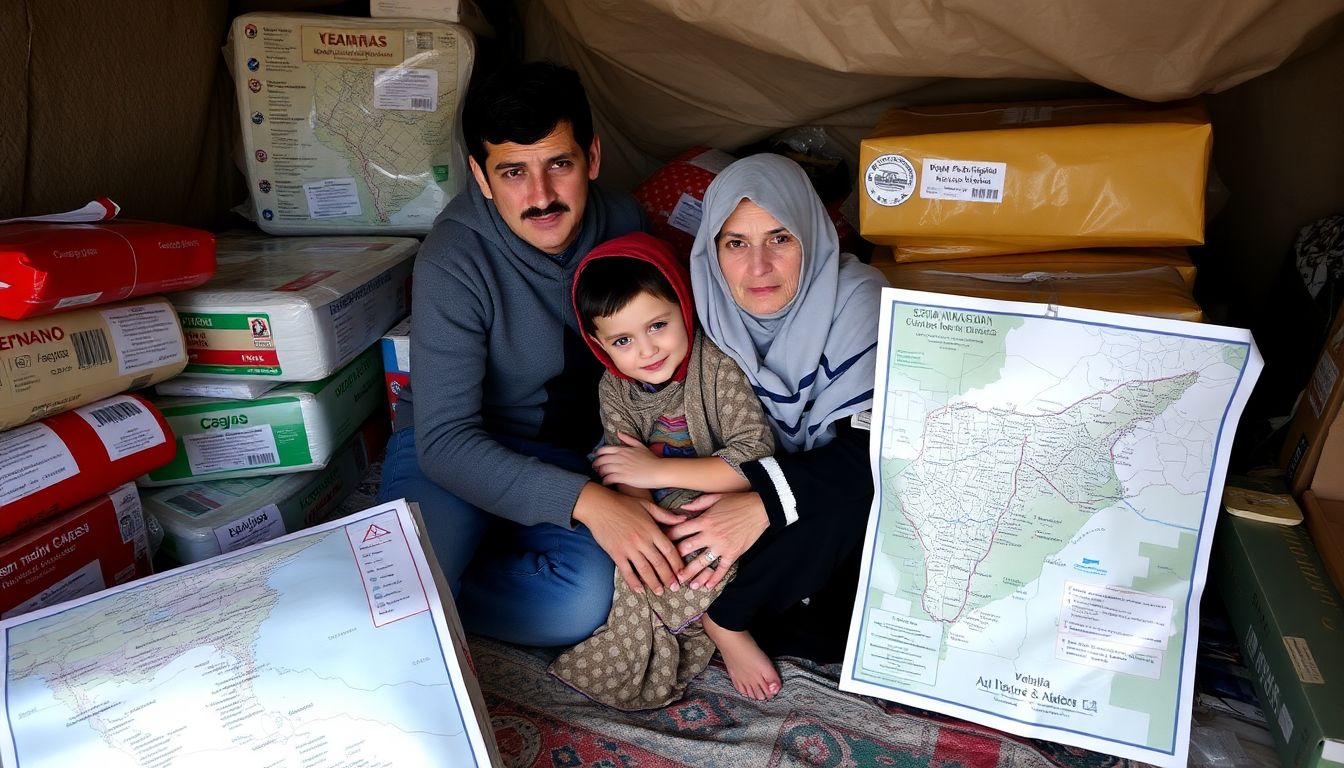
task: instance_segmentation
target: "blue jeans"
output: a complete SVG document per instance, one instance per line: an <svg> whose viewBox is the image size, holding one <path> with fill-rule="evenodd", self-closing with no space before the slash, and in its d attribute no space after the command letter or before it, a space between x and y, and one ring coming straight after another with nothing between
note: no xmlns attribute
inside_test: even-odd
<svg viewBox="0 0 1344 768"><path fill-rule="evenodd" d="M607 618L613 595L614 563L583 525L571 530L547 523L525 527L470 505L424 475L418 462L413 429L402 429L391 436L383 466L379 503L403 497L419 504L436 559L452 589L457 610L467 631L519 644L541 646L573 645L589 637ZM583 474L591 474L585 457L535 441L496 436L507 448Z"/></svg>

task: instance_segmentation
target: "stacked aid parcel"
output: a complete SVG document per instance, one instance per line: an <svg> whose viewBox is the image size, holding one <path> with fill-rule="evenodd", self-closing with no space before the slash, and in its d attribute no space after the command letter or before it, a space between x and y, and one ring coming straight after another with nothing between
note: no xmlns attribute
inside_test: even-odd
<svg viewBox="0 0 1344 768"><path fill-rule="evenodd" d="M109 202L109 220L85 223L20 220L0 224L0 454L0 616L16 615L151 574L151 534L133 478L170 462L175 452L174 435L160 413L139 391L182 372L188 360L176 310L159 294L202 284L215 270L213 235L202 231L165 224L110 219L116 207Z"/></svg>

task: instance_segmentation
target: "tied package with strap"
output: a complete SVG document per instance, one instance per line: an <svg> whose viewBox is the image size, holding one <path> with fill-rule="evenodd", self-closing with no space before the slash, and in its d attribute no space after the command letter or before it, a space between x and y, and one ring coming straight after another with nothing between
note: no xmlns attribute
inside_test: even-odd
<svg viewBox="0 0 1344 768"><path fill-rule="evenodd" d="M137 395L123 394L0 433L0 539L45 518L88 500L171 461L178 447L166 422L155 407Z"/></svg>
<svg viewBox="0 0 1344 768"><path fill-rule="evenodd" d="M375 413L333 455L325 468L315 471L264 477L209 481L149 490L144 497L146 512L161 524L165 532L163 551L177 563L191 563L284 535L325 521L356 489L369 465L380 456L391 430L381 413Z"/></svg>
<svg viewBox="0 0 1344 768"><path fill-rule="evenodd" d="M1202 243L1211 131L1207 117L1196 102L1150 104L1121 99L917 107L889 110L860 148L860 234L870 242L894 246L898 260L929 260L1081 248L1192 245Z"/></svg>
<svg viewBox="0 0 1344 768"><path fill-rule="evenodd" d="M176 436L179 446L174 460L137 479L141 486L175 485L208 480L274 475L320 469L326 465L334 451L353 434L370 414L383 408L382 366L377 348L371 345L363 354L329 378L316 382L281 385L257 400L235 400L208 398L155 398L155 402Z"/></svg>
<svg viewBox="0 0 1344 768"><path fill-rule="evenodd" d="M417 19L375 19L302 14L248 13L234 19L225 53L235 80L253 219L269 234L359 233L425 235L446 203L462 189L467 173L459 113L474 62L475 44L470 30L460 25Z"/></svg>
<svg viewBox="0 0 1344 768"><path fill-rule="evenodd" d="M24 221L0 226L0 317L17 320L73 308L114 302L142 295L188 289L205 283L215 272L215 238L208 232L174 225L135 221L110 221L98 223L55 223Z"/></svg>
<svg viewBox="0 0 1344 768"><path fill-rule="evenodd" d="M891 275L893 271L925 272L930 271L968 275L1046 273L1120 273L1157 267L1169 267L1178 273L1188 288L1193 289L1197 270L1186 249L1181 247L1092 249L1057 251L944 260L936 262L897 262L890 247L875 247L870 264Z"/></svg>
<svg viewBox="0 0 1344 768"><path fill-rule="evenodd" d="M76 310L18 321L0 320L0 431L117 394L167 380L183 371L188 361L178 317L171 304L159 296L100 307Z"/></svg>
<svg viewBox="0 0 1344 768"><path fill-rule="evenodd" d="M185 334L189 358L186 373L195 377L273 381L316 381L327 377L375 342L409 311L409 295L413 258L420 244L412 238L373 237L275 238L225 234L218 239L219 272L207 286L169 296L177 308Z"/></svg>
<svg viewBox="0 0 1344 768"><path fill-rule="evenodd" d="M152 574L151 555L144 512L134 483L127 483L0 543L0 618L8 618L87 595Z"/></svg>

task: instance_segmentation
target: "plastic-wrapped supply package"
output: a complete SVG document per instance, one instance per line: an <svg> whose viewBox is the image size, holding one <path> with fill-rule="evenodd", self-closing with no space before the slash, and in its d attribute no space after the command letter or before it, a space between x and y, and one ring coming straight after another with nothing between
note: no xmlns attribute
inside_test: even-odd
<svg viewBox="0 0 1344 768"><path fill-rule="evenodd" d="M98 223L64 223L22 222L0 225L0 317L17 320L78 307L105 304L137 296L187 289L205 283L215 271L214 236L204 231L166 224L135 221L110 221Z"/></svg>
<svg viewBox="0 0 1344 768"><path fill-rule="evenodd" d="M152 574L151 557L144 512L134 483L126 483L109 492L0 543L0 618L7 618L87 595Z"/></svg>
<svg viewBox="0 0 1344 768"><path fill-rule="evenodd" d="M273 381L315 381L327 377L375 342L409 311L409 295L413 258L420 244L412 238L367 237L293 238L226 235L219 237L219 270L215 278L203 287L169 296L179 312L190 358L185 373L196 377Z"/></svg>
<svg viewBox="0 0 1344 768"><path fill-rule="evenodd" d="M110 305L21 320L0 320L0 430L7 429L129 390L151 385L180 374L188 362L178 318L172 306L160 296Z"/></svg>
<svg viewBox="0 0 1344 768"><path fill-rule="evenodd" d="M323 468L333 453L371 413L384 407L381 364L377 349L372 347L335 374L322 381L282 385L256 401L207 398L158 398L154 400L177 437L178 449L174 460L137 479L141 486L176 485L201 481L292 473Z"/></svg>
<svg viewBox="0 0 1344 768"><path fill-rule="evenodd" d="M871 242L895 246L898 261L925 260L1096 247L1168 246L1202 244L1211 126L1197 103L1147 104L1120 99L1099 100L903 108L888 111L860 148L860 233Z"/></svg>
<svg viewBox="0 0 1344 768"><path fill-rule="evenodd" d="M891 248L878 246L872 255L871 264L890 274L890 270L903 271L933 271L962 274L1022 274L1034 272L1053 273L1113 273L1168 266L1177 272L1188 287L1192 289L1198 272L1186 249L1182 247L1086 249L952 259L935 262L897 262Z"/></svg>
<svg viewBox="0 0 1344 768"><path fill-rule="evenodd" d="M155 407L137 395L123 394L0 433L0 538L90 499L170 461L177 449L168 425Z"/></svg>
<svg viewBox="0 0 1344 768"><path fill-rule="evenodd" d="M670 243L684 256L689 256L702 216L702 202L707 187L719 173L737 158L722 151L703 147L694 147L679 154L640 183L632 192L649 218L653 234Z"/></svg>
<svg viewBox="0 0 1344 768"><path fill-rule="evenodd" d="M253 218L270 234L357 233L426 235L436 215L463 186L467 174L459 111L473 67L475 46L471 32L463 26L426 20L357 18L303 14L248 13L234 19L225 53L235 81Z"/></svg>
<svg viewBox="0 0 1344 768"><path fill-rule="evenodd" d="M409 338L411 318L408 317L384 335L380 342L388 402L391 417L394 422L396 405L401 390L409 381L410 365Z"/></svg>
<svg viewBox="0 0 1344 768"><path fill-rule="evenodd" d="M988 272L977 274L943 271L939 262L921 265L924 269L893 269L884 271L892 287L993 299L1049 304L1192 321L1203 321L1203 311L1191 294L1188 286L1176 270L1163 266L1104 272Z"/></svg>
<svg viewBox="0 0 1344 768"><path fill-rule="evenodd" d="M250 400L257 399L281 384L283 382L253 381L235 381L182 375L156 385L155 393L162 396L183 397L205 397Z"/></svg>
<svg viewBox="0 0 1344 768"><path fill-rule="evenodd" d="M332 455L326 467L315 471L265 477L209 481L146 491L144 498L146 513L160 523L165 533L163 548L166 555L180 564L194 562L324 522L356 488L368 466L382 453L390 430L381 413L376 413Z"/></svg>

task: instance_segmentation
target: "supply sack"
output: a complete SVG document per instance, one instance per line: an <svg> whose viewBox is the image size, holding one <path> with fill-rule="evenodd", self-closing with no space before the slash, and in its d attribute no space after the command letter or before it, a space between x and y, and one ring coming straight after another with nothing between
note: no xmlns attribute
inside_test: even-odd
<svg viewBox="0 0 1344 768"><path fill-rule="evenodd" d="M126 391L169 379L183 371L188 361L179 320L172 306L160 296L95 308L83 309L21 320L0 320L0 430L7 429Z"/></svg>
<svg viewBox="0 0 1344 768"><path fill-rule="evenodd" d="M391 430L381 413L375 413L332 455L325 469L275 476L208 481L151 490L144 495L145 512L160 523L165 533L163 548L166 556L179 563L191 563L280 536L327 520L353 494L369 465L380 457Z"/></svg>
<svg viewBox="0 0 1344 768"><path fill-rule="evenodd" d="M880 246L874 249L871 264L890 274L890 270L918 272L932 271L971 275L1020 274L1036 272L1049 273L1116 273L1159 267L1169 267L1178 273L1188 288L1192 289L1198 270L1184 247L1086 249L950 259L934 262L897 262L892 248Z"/></svg>
<svg viewBox="0 0 1344 768"><path fill-rule="evenodd" d="M253 219L269 234L355 233L424 235L446 203L462 189L467 172L459 113L474 61L475 45L470 31L463 26L426 20L353 18L310 14L248 13L234 19L225 51L235 82Z"/></svg>
<svg viewBox="0 0 1344 768"><path fill-rule="evenodd" d="M1105 272L1033 272L968 274L941 270L942 261L920 265L921 269L884 268L883 264L875 264L887 277L892 287L981 298L1049 304L1192 321L1203 321L1203 312L1178 271L1164 266Z"/></svg>
<svg viewBox="0 0 1344 768"><path fill-rule="evenodd" d="M219 271L215 278L203 287L168 297L178 309L190 359L185 372L196 377L279 382L314 381L326 378L372 344L408 312L413 258L420 244L415 239L383 237L269 238L263 236L225 235L219 238Z"/></svg>
<svg viewBox="0 0 1344 768"><path fill-rule="evenodd" d="M152 574L151 555L144 512L134 483L125 483L109 492L3 541L0 546L0 618L4 619L87 595Z"/></svg>
<svg viewBox="0 0 1344 768"><path fill-rule="evenodd" d="M139 395L123 394L0 433L0 540L62 510L66 510L169 462L177 449L171 431L157 409Z"/></svg>
<svg viewBox="0 0 1344 768"><path fill-rule="evenodd" d="M17 320L63 310L109 303L138 296L196 287L207 281L215 272L215 239L209 232L174 225L134 221L111 221L96 223L63 223L23 222L0 225L0 317Z"/></svg>
<svg viewBox="0 0 1344 768"><path fill-rule="evenodd" d="M860 233L871 242L895 246L898 261L927 260L1080 248L1189 245L1202 243L1211 126L1196 102L1148 104L1119 99L1104 100L919 107L889 110L860 148Z"/></svg>
<svg viewBox="0 0 1344 768"><path fill-rule="evenodd" d="M315 382L282 385L256 401L209 398L158 398L154 401L177 436L178 450L174 460L138 478L137 482L145 487L191 483L206 480L274 475L322 469L335 451L373 411L383 409L382 368L377 349L372 347L331 377Z"/></svg>

